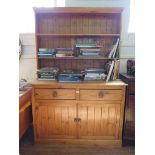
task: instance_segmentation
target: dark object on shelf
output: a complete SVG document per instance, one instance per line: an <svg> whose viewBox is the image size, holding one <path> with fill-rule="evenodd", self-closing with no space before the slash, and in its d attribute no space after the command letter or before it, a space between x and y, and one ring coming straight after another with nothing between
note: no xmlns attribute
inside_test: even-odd
<svg viewBox="0 0 155 155"><path fill-rule="evenodd" d="M74 53L72 48L56 48L56 57L73 57L73 55Z"/></svg>
<svg viewBox="0 0 155 155"><path fill-rule="evenodd" d="M123 79L121 80L128 84L127 91L126 89L126 94L125 111L124 121L123 136L123 143L124 147L126 145L134 145L135 143L135 78L132 76L125 74L120 74L120 79Z"/></svg>
<svg viewBox="0 0 155 155"><path fill-rule="evenodd" d="M38 53L38 57L55 57L55 50L54 49L44 48L39 48Z"/></svg>
<svg viewBox="0 0 155 155"><path fill-rule="evenodd" d="M55 67L47 67L43 68L37 71L38 79L41 80L56 80L57 74L58 76L59 69Z"/></svg>
<svg viewBox="0 0 155 155"><path fill-rule="evenodd" d="M57 79L58 79L59 82L81 82L79 81L83 80L83 78L84 74L82 72L78 72L71 70L65 70L59 74Z"/></svg>
<svg viewBox="0 0 155 155"><path fill-rule="evenodd" d="M127 63L127 74L130 75L135 76L135 60L128 60Z"/></svg>
<svg viewBox="0 0 155 155"><path fill-rule="evenodd" d="M106 74L104 72L106 71L104 69L96 68L87 68L89 69L85 69L84 73L85 75L84 80L88 81L91 80L96 80L94 81L99 80L105 80Z"/></svg>

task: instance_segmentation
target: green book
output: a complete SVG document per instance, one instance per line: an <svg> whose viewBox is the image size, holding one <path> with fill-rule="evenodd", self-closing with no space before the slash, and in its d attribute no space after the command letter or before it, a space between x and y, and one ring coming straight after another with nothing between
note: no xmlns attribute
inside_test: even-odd
<svg viewBox="0 0 155 155"><path fill-rule="evenodd" d="M99 56L97 55L80 55L77 57L82 58L99 58Z"/></svg>
<svg viewBox="0 0 155 155"><path fill-rule="evenodd" d="M96 47L98 45L94 44L76 44L76 47Z"/></svg>

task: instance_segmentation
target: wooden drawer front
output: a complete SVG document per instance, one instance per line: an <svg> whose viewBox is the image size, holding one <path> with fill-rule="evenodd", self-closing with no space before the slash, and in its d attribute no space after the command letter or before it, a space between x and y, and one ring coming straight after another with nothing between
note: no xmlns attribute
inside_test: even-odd
<svg viewBox="0 0 155 155"><path fill-rule="evenodd" d="M135 94L135 82L130 82L129 85L129 89L128 93L131 94Z"/></svg>
<svg viewBox="0 0 155 155"><path fill-rule="evenodd" d="M119 101L122 100L122 91L120 90L80 90L80 99L83 100L115 100Z"/></svg>
<svg viewBox="0 0 155 155"><path fill-rule="evenodd" d="M36 99L75 99L75 90L73 89L35 89L35 95Z"/></svg>

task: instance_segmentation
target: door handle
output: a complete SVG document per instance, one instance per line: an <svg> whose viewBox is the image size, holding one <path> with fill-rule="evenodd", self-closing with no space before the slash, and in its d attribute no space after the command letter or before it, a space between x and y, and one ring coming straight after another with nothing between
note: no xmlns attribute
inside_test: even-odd
<svg viewBox="0 0 155 155"><path fill-rule="evenodd" d="M74 118L74 122L80 122L81 120L81 118Z"/></svg>
<svg viewBox="0 0 155 155"><path fill-rule="evenodd" d="M53 97L57 97L57 92L55 91L53 91Z"/></svg>
<svg viewBox="0 0 155 155"><path fill-rule="evenodd" d="M104 96L104 94L101 90L98 94L99 99L100 98L103 98Z"/></svg>
<svg viewBox="0 0 155 155"><path fill-rule="evenodd" d="M77 118L74 118L74 122L77 122Z"/></svg>

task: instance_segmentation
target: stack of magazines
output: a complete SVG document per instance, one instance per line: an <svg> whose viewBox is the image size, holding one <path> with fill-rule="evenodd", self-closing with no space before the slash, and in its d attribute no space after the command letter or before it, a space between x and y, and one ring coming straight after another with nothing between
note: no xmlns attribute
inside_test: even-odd
<svg viewBox="0 0 155 155"><path fill-rule="evenodd" d="M41 68L41 69L37 71L38 79L39 80L56 80L59 70L58 68L54 67L44 67L46 68Z"/></svg>
<svg viewBox="0 0 155 155"><path fill-rule="evenodd" d="M65 70L59 74L58 77L58 81L61 82L80 82L82 80L83 76L84 75L80 72L76 72L72 70Z"/></svg>
<svg viewBox="0 0 155 155"><path fill-rule="evenodd" d="M105 80L106 76L105 72L104 74L105 70L104 69L94 68L88 68L90 69L85 69L85 75L84 80L88 81L89 80L96 80L94 81L99 80Z"/></svg>
<svg viewBox="0 0 155 155"><path fill-rule="evenodd" d="M74 52L73 52L72 48L56 48L56 57L73 57Z"/></svg>
<svg viewBox="0 0 155 155"><path fill-rule="evenodd" d="M38 52L38 56L41 57L55 57L55 53L54 49L44 48L39 48Z"/></svg>
<svg viewBox="0 0 155 155"><path fill-rule="evenodd" d="M100 48L102 47L96 44L76 44L75 47L77 48L79 55L79 57L84 58L95 58L99 56L101 49Z"/></svg>

